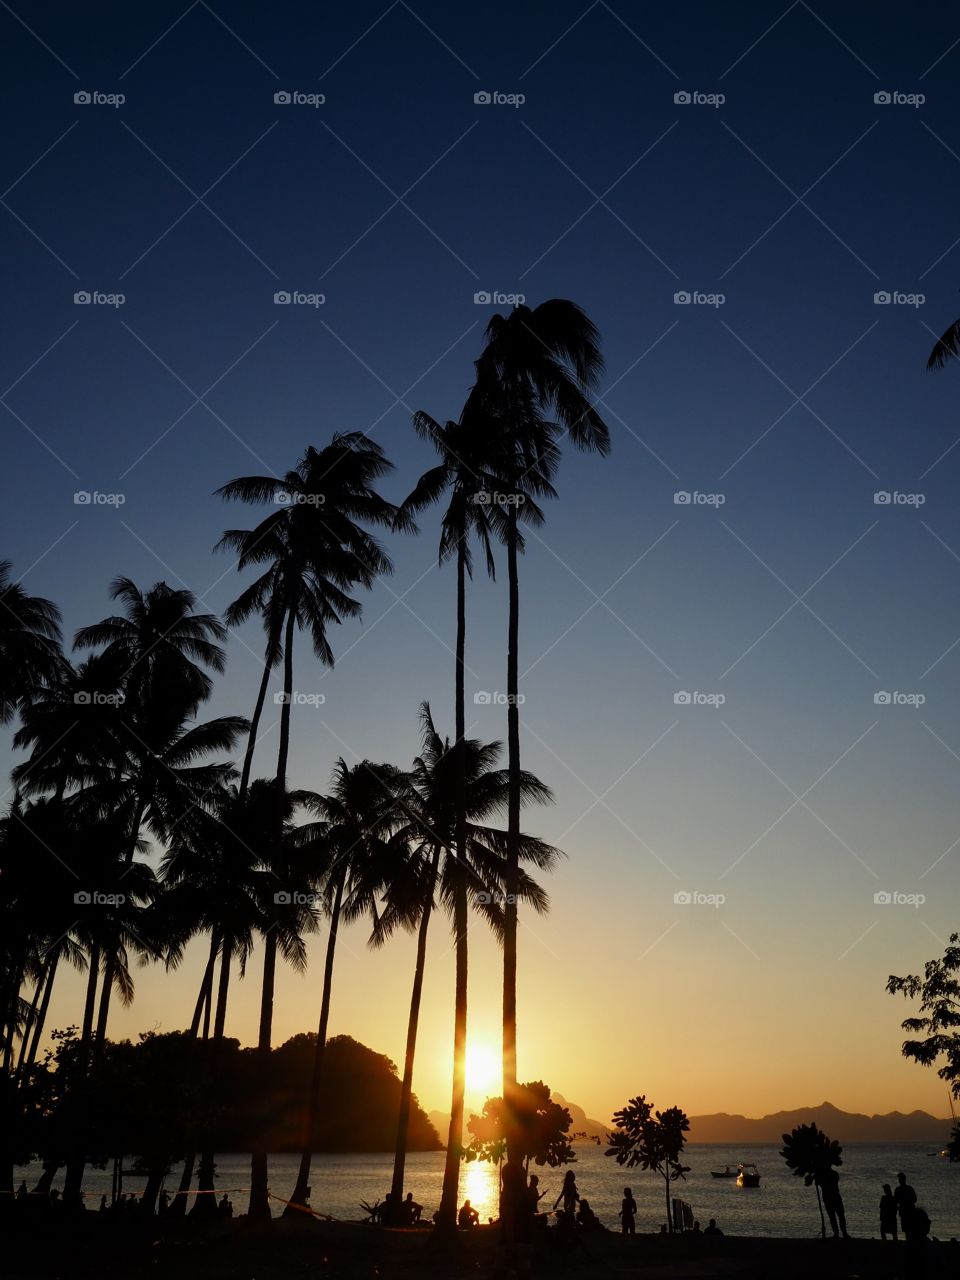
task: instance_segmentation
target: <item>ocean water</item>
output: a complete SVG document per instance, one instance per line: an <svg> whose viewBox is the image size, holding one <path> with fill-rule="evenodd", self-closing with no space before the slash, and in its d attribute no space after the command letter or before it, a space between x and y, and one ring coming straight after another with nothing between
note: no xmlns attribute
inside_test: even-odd
<svg viewBox="0 0 960 1280"><path fill-rule="evenodd" d="M820 1234L816 1193L788 1171L774 1143L736 1149L715 1145L690 1145L684 1159L692 1167L685 1180L674 1184L672 1193L689 1202L702 1227L714 1216L725 1234L804 1238ZM897 1172L903 1169L932 1221L932 1234L942 1239L960 1236L960 1166L929 1155L930 1147L918 1144L850 1144L844 1147L841 1183L849 1232L858 1237L879 1237L878 1206L883 1182L895 1184ZM617 1231L622 1188L629 1184L638 1203L637 1231L656 1232L665 1220L664 1183L656 1174L620 1168L595 1145L579 1145L574 1165L579 1190L606 1226ZM390 1188L392 1155L391 1154L317 1155L313 1160L311 1207L343 1221L363 1218L360 1201L374 1202ZM416 1153L408 1156L406 1187L424 1207L424 1217L429 1219L439 1202L444 1152ZM497 1213L497 1169L487 1164L470 1163L461 1170L460 1203L468 1197L485 1221ZM238 1214L246 1211L250 1157L228 1153L217 1158L217 1193L228 1192ZM296 1179L298 1158L289 1154L270 1158L270 1183L274 1212L279 1215ZM739 1189L733 1180L713 1180L709 1170L742 1161L756 1163L762 1180L758 1189ZM110 1194L110 1170L88 1169L84 1184L88 1208L96 1208L102 1193ZM536 1169L546 1194L540 1207L552 1209L565 1169ZM143 1178L125 1174L124 1191L137 1193L143 1186ZM31 1185L41 1171L36 1164L17 1171ZM174 1169L164 1185L172 1194L179 1182L179 1168Z"/></svg>

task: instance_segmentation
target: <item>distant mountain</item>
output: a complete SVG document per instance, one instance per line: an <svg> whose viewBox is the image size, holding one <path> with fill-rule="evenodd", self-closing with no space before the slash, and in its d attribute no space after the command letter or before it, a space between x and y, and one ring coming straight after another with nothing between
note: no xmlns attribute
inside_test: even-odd
<svg viewBox="0 0 960 1280"><path fill-rule="evenodd" d="M895 1111L880 1116L844 1112L827 1101L818 1106L778 1112L757 1118L721 1113L690 1117L689 1142L743 1145L780 1141L783 1134L800 1124L815 1123L832 1138L844 1142L868 1142L883 1143L916 1141L929 1143L933 1146L943 1145L949 1137L952 1123L949 1119L939 1119L920 1109L906 1114Z"/></svg>
<svg viewBox="0 0 960 1280"><path fill-rule="evenodd" d="M551 1100L568 1109L572 1118L571 1132L586 1133L586 1138L589 1142L599 1137L602 1142L609 1131L607 1126L598 1121L589 1119L583 1109L577 1105L568 1101L556 1091L552 1091Z"/></svg>

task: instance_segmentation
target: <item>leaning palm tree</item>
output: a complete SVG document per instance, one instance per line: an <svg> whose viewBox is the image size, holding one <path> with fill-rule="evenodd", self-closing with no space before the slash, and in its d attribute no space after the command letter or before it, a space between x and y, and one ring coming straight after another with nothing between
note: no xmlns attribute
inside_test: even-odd
<svg viewBox="0 0 960 1280"><path fill-rule="evenodd" d="M943 368L952 359L960 358L960 319L956 319L937 340L928 357L927 368L931 370Z"/></svg>
<svg viewBox="0 0 960 1280"><path fill-rule="evenodd" d="M506 475L508 506L507 550L509 602L507 682L508 760L511 782L508 810L507 896L504 926L503 1038L504 1099L508 1104L516 1086L517 906L515 885L519 866L520 774L518 658L519 628L518 521L525 514L530 519L529 493L549 495L562 437L568 435L577 448L607 454L610 434L589 395L599 380L603 366L598 330L574 302L555 298L532 309L518 305L507 317L496 313L487 325L485 346L476 364L477 379L471 394L481 416L485 414L509 457L500 464ZM514 1144L508 1131L508 1149Z"/></svg>
<svg viewBox="0 0 960 1280"><path fill-rule="evenodd" d="M386 905L377 921L371 941L379 946L398 928L417 928L417 950L409 1017L392 1186L394 1206L402 1197L413 1073L426 952L427 935L436 895L453 922L456 961L455 1059L463 1060L466 1039L465 994L468 973L467 910L471 901L497 933L501 937L505 832L485 823L507 807L508 772L495 768L501 745L464 738L457 748L437 733L428 702L421 705L421 751L397 796L405 824L395 836L417 855L390 869L385 886ZM453 1108L459 1124L448 1147L438 1223L455 1222L462 1140L463 1093L454 1096ZM548 870L560 853L534 836L521 837L521 859ZM539 912L547 910L547 894L522 870L518 882L519 894ZM530 773L521 773L523 798L540 804L552 800L550 790ZM461 805L461 775L466 775L463 796L467 822L462 845L457 834Z"/></svg>
<svg viewBox="0 0 960 1280"><path fill-rule="evenodd" d="M57 676L62 660L60 645L60 611L50 600L28 595L19 583L11 578L12 562L3 559L0 563L0 723L7 725L21 706Z"/></svg>

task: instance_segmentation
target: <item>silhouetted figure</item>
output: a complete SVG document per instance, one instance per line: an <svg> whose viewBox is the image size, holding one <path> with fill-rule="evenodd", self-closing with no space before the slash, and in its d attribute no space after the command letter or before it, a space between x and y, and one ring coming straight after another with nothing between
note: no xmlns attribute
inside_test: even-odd
<svg viewBox="0 0 960 1280"><path fill-rule="evenodd" d="M691 1230L691 1234L695 1236L701 1236L704 1234L701 1229L700 1225L699 1220L694 1220L693 1225Z"/></svg>
<svg viewBox="0 0 960 1280"><path fill-rule="evenodd" d="M530 1176L527 1188L527 1211L529 1215L536 1216L539 1211L539 1203L545 1193L539 1190L539 1176L535 1174Z"/></svg>
<svg viewBox="0 0 960 1280"><path fill-rule="evenodd" d="M708 1226L703 1232L703 1236L719 1237L723 1236L722 1230L718 1227L715 1219L711 1218L709 1221Z"/></svg>
<svg viewBox="0 0 960 1280"><path fill-rule="evenodd" d="M500 1221L503 1242L509 1244L528 1238L529 1230L532 1220L527 1211L528 1199L526 1176L523 1166L508 1159L502 1171L500 1202Z"/></svg>
<svg viewBox="0 0 960 1280"><path fill-rule="evenodd" d="M575 1173L569 1169L564 1178L561 1191L554 1205L555 1212L562 1201L564 1213L568 1215L571 1221L574 1219L577 1205L580 1199L577 1189Z"/></svg>
<svg viewBox="0 0 960 1280"><path fill-rule="evenodd" d="M422 1214L423 1206L415 1202L413 1198L412 1192L408 1192L401 1209L401 1221L404 1226L410 1226L419 1222Z"/></svg>
<svg viewBox="0 0 960 1280"><path fill-rule="evenodd" d="M637 1203L630 1187L623 1187L623 1197L620 1214L621 1224L621 1233L625 1235L635 1235L637 1208Z"/></svg>
<svg viewBox="0 0 960 1280"><path fill-rule="evenodd" d="M881 1240L886 1240L889 1236L893 1242L897 1242L897 1204L889 1184L883 1184L883 1194L879 1203L880 1227Z"/></svg>
<svg viewBox="0 0 960 1280"><path fill-rule="evenodd" d="M925 1210L914 1202L908 1213L904 1229L906 1243L904 1250L904 1274L909 1280L926 1275L926 1262L927 1238L930 1232L931 1222Z"/></svg>
<svg viewBox="0 0 960 1280"><path fill-rule="evenodd" d="M458 1213L458 1226L462 1229L471 1229L479 1225L479 1213L471 1204L470 1199L465 1199L464 1203Z"/></svg>
<svg viewBox="0 0 960 1280"><path fill-rule="evenodd" d="M602 1225L594 1212L590 1206L589 1201L585 1198L581 1198L579 1210L576 1216L576 1221L580 1228L587 1231L594 1231L602 1229Z"/></svg>
<svg viewBox="0 0 960 1280"><path fill-rule="evenodd" d="M839 1174L833 1167L829 1167L818 1176L818 1183L822 1190L823 1206L827 1213L832 1232L834 1238L848 1238L843 1202L839 1188Z"/></svg>
<svg viewBox="0 0 960 1280"><path fill-rule="evenodd" d="M102 1194L101 1197L99 1207L99 1212L102 1213L107 1212L108 1209L107 1198L106 1194Z"/></svg>
<svg viewBox="0 0 960 1280"><path fill-rule="evenodd" d="M233 1206L226 1193L225 1193L219 1202L217 1211L220 1218L225 1219L233 1218Z"/></svg>
<svg viewBox="0 0 960 1280"><path fill-rule="evenodd" d="M160 1194L158 1204L158 1216L164 1216L169 1209L170 1199L169 1193L164 1188Z"/></svg>
<svg viewBox="0 0 960 1280"><path fill-rule="evenodd" d="M897 1174L897 1187L893 1194L902 1228L906 1236L908 1220L917 1203L917 1194L914 1188L906 1182L906 1174L902 1171Z"/></svg>
<svg viewBox="0 0 960 1280"><path fill-rule="evenodd" d="M564 1248L577 1247L576 1226L574 1215L563 1210L559 1210L556 1214L557 1222L554 1234L558 1245Z"/></svg>

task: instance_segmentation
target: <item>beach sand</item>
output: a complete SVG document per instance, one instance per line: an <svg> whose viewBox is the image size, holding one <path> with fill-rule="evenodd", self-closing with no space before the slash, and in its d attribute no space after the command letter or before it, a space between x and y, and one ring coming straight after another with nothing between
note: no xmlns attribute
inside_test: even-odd
<svg viewBox="0 0 960 1280"><path fill-rule="evenodd" d="M8 1224L0 1267L4 1280L102 1280L105 1276L121 1280L249 1280L398 1280L421 1276L437 1280L490 1276L635 1276L653 1280L734 1277L752 1280L796 1280L800 1278L886 1280L903 1274L903 1247L874 1240L826 1241L727 1237L714 1241L691 1237L638 1236L626 1239L608 1232L588 1237L582 1250L558 1250L551 1232L519 1260L520 1270L506 1270L495 1229L483 1227L443 1245L427 1230L382 1230L364 1225L306 1220L276 1222L263 1229L248 1228L243 1219L202 1229L181 1223L174 1231L144 1230L137 1224L119 1224L91 1213L77 1223ZM960 1244L930 1242L925 1276L960 1275Z"/></svg>

